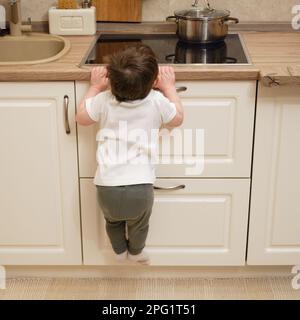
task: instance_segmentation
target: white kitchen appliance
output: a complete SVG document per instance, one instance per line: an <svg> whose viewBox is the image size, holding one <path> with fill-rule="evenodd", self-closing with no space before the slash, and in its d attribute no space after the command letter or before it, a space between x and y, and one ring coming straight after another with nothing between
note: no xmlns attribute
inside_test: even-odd
<svg viewBox="0 0 300 320"><path fill-rule="evenodd" d="M96 18L96 9L95 7L75 9L58 9L55 7L49 8L49 33L57 35L94 35L97 29Z"/></svg>

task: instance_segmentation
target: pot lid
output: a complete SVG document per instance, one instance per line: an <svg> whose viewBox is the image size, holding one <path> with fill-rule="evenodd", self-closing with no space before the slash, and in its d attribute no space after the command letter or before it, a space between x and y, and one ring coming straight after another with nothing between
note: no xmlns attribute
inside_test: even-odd
<svg viewBox="0 0 300 320"><path fill-rule="evenodd" d="M193 9L185 10L175 11L175 16L179 18L197 20L209 20L227 17L230 15L230 11L226 10L220 10L205 8L206 9L198 8L191 8Z"/></svg>

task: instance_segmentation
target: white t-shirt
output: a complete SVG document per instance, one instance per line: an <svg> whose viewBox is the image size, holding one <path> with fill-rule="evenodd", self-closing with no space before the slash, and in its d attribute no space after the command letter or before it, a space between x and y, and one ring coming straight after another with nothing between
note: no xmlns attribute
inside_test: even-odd
<svg viewBox="0 0 300 320"><path fill-rule="evenodd" d="M176 115L176 107L163 94L158 91L152 90L146 99L119 103L110 91L103 92L92 98L86 100L86 110L92 120L100 123L100 130L95 138L98 142L97 157L98 166L94 181L95 184L101 186L116 186L140 184L153 184L155 180L155 163L157 155L156 149L158 144L159 130L163 124L166 124L173 120Z"/></svg>

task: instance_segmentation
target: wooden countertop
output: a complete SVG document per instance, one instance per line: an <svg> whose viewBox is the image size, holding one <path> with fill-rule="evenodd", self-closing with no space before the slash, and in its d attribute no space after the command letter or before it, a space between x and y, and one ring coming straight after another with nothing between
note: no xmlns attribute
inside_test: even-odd
<svg viewBox="0 0 300 320"><path fill-rule="evenodd" d="M279 82L283 85L286 84L300 84L300 32L240 32L253 65L219 65L175 66L177 79L182 80L251 80L261 79L267 85L273 84ZM89 80L91 67L80 66L83 60L96 39L96 36L69 36L68 38L71 42L71 49L65 56L58 60L50 63L36 65L10 66L0 66L0 81L60 81Z"/></svg>
<svg viewBox="0 0 300 320"><path fill-rule="evenodd" d="M264 83L266 85L274 84L278 83L282 85L288 85L292 84L296 85L300 85L300 32L241 32L253 64L256 67L260 70L260 78Z"/></svg>

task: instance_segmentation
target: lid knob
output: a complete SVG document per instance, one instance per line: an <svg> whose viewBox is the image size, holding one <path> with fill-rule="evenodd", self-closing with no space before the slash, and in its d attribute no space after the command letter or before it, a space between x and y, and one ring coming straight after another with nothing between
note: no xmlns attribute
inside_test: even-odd
<svg viewBox="0 0 300 320"><path fill-rule="evenodd" d="M205 1L206 9L207 7L210 11L212 8L209 1L210 0L204 0ZM192 7L194 7L198 8L199 6L199 0L195 0L194 4L192 4Z"/></svg>

